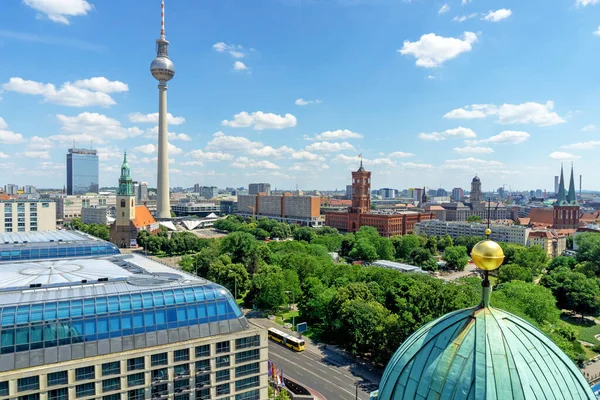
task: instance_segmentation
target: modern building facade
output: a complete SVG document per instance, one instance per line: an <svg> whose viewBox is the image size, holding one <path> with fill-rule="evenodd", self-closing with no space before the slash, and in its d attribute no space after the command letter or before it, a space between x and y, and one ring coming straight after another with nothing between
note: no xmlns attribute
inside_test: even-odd
<svg viewBox="0 0 600 400"><path fill-rule="evenodd" d="M248 194L251 195L256 195L260 193L263 193L267 195L267 196L271 195L271 185L268 183L250 183L248 189Z"/></svg>
<svg viewBox="0 0 600 400"><path fill-rule="evenodd" d="M384 200L397 198L396 197L397 192L396 189L387 188L383 188L379 190L379 194Z"/></svg>
<svg viewBox="0 0 600 400"><path fill-rule="evenodd" d="M76 399L222 399L227 398L258 400L267 399L267 371L268 347L266 331L250 327L230 293L221 286L153 261L139 255L118 255L104 258L58 260L2 264L0 271L0 309L2 313L0 368L0 397L15 399Z"/></svg>
<svg viewBox="0 0 600 400"><path fill-rule="evenodd" d="M484 237L487 224L460 222L448 222L436 220L419 222L415 227L415 234L419 235L436 236L443 236L448 235L454 239L463 236L471 236ZM527 246L529 236L531 229L525 226L513 225L490 224L492 232L490 239L500 242L517 244Z"/></svg>
<svg viewBox="0 0 600 400"><path fill-rule="evenodd" d="M462 188L453 188L452 190L451 197L453 201L457 202L464 198L464 192Z"/></svg>
<svg viewBox="0 0 600 400"><path fill-rule="evenodd" d="M237 214L246 217L265 217L283 222L296 223L304 226L319 227L323 226L323 219L320 213L320 208L321 200L320 196L297 196L287 193L283 195L263 195L262 192L257 195L238 195Z"/></svg>
<svg viewBox="0 0 600 400"><path fill-rule="evenodd" d="M140 204L144 202L148 201L148 186L147 182L135 182L134 180L133 185L134 193L136 198L136 202Z"/></svg>
<svg viewBox="0 0 600 400"><path fill-rule="evenodd" d="M4 189L4 193L7 195L17 195L18 193L19 188L18 185L14 184L5 184Z"/></svg>
<svg viewBox="0 0 600 400"><path fill-rule="evenodd" d="M84 195L90 193L98 193L99 189L99 158L96 150L92 149L81 149L73 148L68 150L66 158L67 176L67 185L66 187L68 195Z"/></svg>
<svg viewBox="0 0 600 400"><path fill-rule="evenodd" d="M190 201L188 199L184 199L178 203L173 204L172 209L173 213L178 217L187 216L192 216L205 217L212 213L219 214L221 211L221 206L214 203L205 203Z"/></svg>
<svg viewBox="0 0 600 400"><path fill-rule="evenodd" d="M215 186L202 186L198 184L194 184L194 192L199 194L201 198L202 197L206 199L210 199L217 198L218 196L218 188Z"/></svg>
<svg viewBox="0 0 600 400"><path fill-rule="evenodd" d="M81 221L85 224L99 224L106 225L108 222L108 211L107 207L101 207L95 206L97 207L86 207L82 208Z"/></svg>
<svg viewBox="0 0 600 400"><path fill-rule="evenodd" d="M345 212L329 212L325 214L325 225L335 228L343 232L355 232L359 230L361 226L371 226L376 228L381 235L387 237L412 233L414 225L423 220L433 219L433 214L408 211L382 212L376 212L371 210L371 172L364 169L362 159L358 170L352 172L352 183L353 189L352 206Z"/></svg>
<svg viewBox="0 0 600 400"><path fill-rule="evenodd" d="M352 185L346 185L345 197L347 200L351 200L352 198L353 191L352 190Z"/></svg>
<svg viewBox="0 0 600 400"><path fill-rule="evenodd" d="M56 204L56 218L58 222L67 223L71 221L75 218L82 218L82 209L86 207L107 207L110 215L116 206L116 195L83 196L59 195L59 196L55 198Z"/></svg>
<svg viewBox="0 0 600 400"><path fill-rule="evenodd" d="M57 223L56 218L56 203L46 200L26 200L21 199L17 200L0 200L0 233L46 231L55 231Z"/></svg>

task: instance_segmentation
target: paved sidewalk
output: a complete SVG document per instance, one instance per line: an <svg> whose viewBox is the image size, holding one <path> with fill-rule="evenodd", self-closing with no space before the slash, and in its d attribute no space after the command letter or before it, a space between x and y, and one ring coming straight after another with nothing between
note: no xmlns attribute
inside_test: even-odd
<svg viewBox="0 0 600 400"><path fill-rule="evenodd" d="M374 366L368 361L355 357L334 345L325 345L317 343L307 337L303 337L306 343L306 350L321 357L324 362L333 364L340 367L346 367L352 374L361 378L365 381L365 384L376 385L378 386L383 372L382 370ZM297 333L285 328L271 320L262 317L263 313L254 312L250 312L245 315L252 323L267 328L273 327L292 335L297 336Z"/></svg>

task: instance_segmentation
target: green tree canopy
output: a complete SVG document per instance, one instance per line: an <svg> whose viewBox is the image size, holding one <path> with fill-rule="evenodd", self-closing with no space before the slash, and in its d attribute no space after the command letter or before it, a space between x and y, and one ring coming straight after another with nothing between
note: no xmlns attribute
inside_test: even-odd
<svg viewBox="0 0 600 400"><path fill-rule="evenodd" d="M463 271L470 260L465 246L451 246L446 248L441 258L446 261L448 269L453 270Z"/></svg>
<svg viewBox="0 0 600 400"><path fill-rule="evenodd" d="M498 278L500 283L504 283L509 282L516 280L532 283L533 277L530 270L519 265L515 264L505 264L500 267L498 271Z"/></svg>

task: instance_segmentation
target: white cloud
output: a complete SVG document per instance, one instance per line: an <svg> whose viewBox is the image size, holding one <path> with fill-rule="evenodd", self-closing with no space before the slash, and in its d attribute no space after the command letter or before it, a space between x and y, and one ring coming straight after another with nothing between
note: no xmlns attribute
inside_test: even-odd
<svg viewBox="0 0 600 400"><path fill-rule="evenodd" d="M221 132L216 132L218 133L213 134L213 139L207 144L206 148L210 150L229 151L243 151L247 152L251 149L263 147L263 144L259 142L254 142L250 140L245 137L239 136L229 136L225 135Z"/></svg>
<svg viewBox="0 0 600 400"><path fill-rule="evenodd" d="M223 52L227 51L232 57L237 58L244 58L246 55L244 47L240 45L229 45L224 42L217 42L219 43L215 43L212 47L214 49L218 52Z"/></svg>
<svg viewBox="0 0 600 400"><path fill-rule="evenodd" d="M41 159L49 159L50 157L49 152L47 151L25 151L17 154L20 157L28 158Z"/></svg>
<svg viewBox="0 0 600 400"><path fill-rule="evenodd" d="M532 123L541 126L548 126L567 122L555 112L552 111L554 103L548 100L545 104L532 102L528 102L520 104L503 104L499 106L492 104L476 104L453 110L444 115L445 118L461 118L465 119L478 118L482 118L486 116L494 115L498 117L497 122L503 124L521 124Z"/></svg>
<svg viewBox="0 0 600 400"><path fill-rule="evenodd" d="M467 139L476 137L476 133L469 128L459 127L457 128L451 129L441 132L421 133L417 134L420 139L428 141L440 141L444 140L448 138L462 138Z"/></svg>
<svg viewBox="0 0 600 400"><path fill-rule="evenodd" d="M279 148L274 148L270 146L262 146L264 147L253 148L248 151L249 155L260 157L266 157L283 158L287 154L291 154L295 152L295 150L291 148L286 146L282 146Z"/></svg>
<svg viewBox="0 0 600 400"><path fill-rule="evenodd" d="M526 132L520 131L502 131L500 134L489 137L490 138L474 141L468 141L468 144L471 145L484 143L499 144L518 144L523 142L529 139L530 135Z"/></svg>
<svg viewBox="0 0 600 400"><path fill-rule="evenodd" d="M292 158L295 160L307 161L312 162L324 162L325 158L324 157L317 154L316 154L304 150L293 153L292 154Z"/></svg>
<svg viewBox="0 0 600 400"><path fill-rule="evenodd" d="M329 169L329 167L326 163L316 165L314 164L306 164L296 163L288 169L291 171L313 172L318 172Z"/></svg>
<svg viewBox="0 0 600 400"><path fill-rule="evenodd" d="M461 0L461 5L463 6L469 3L471 3L472 0Z"/></svg>
<svg viewBox="0 0 600 400"><path fill-rule="evenodd" d="M481 19L492 22L497 22L507 18L511 16L512 12L510 9L499 9L495 11L488 11L490 12Z"/></svg>
<svg viewBox="0 0 600 400"><path fill-rule="evenodd" d="M488 147L478 147L466 146L464 147L455 147L454 150L455 151L459 153L468 154L487 154L495 152L492 148Z"/></svg>
<svg viewBox="0 0 600 400"><path fill-rule="evenodd" d="M397 151L389 154L388 153L388 157L393 158L402 158L411 157L415 156L415 154L407 152Z"/></svg>
<svg viewBox="0 0 600 400"><path fill-rule="evenodd" d="M233 67L234 71L243 71L248 70L248 67L243 62L239 61L235 61Z"/></svg>
<svg viewBox="0 0 600 400"><path fill-rule="evenodd" d="M168 132L168 140L171 141L178 141L176 140L185 141L191 141L192 139L190 136L184 133L179 133L179 134L172 132ZM158 138L158 126L155 126L155 127L148 129L144 132L143 137L148 138L154 138L154 139Z"/></svg>
<svg viewBox="0 0 600 400"><path fill-rule="evenodd" d="M93 91L85 88L79 87L69 82L64 83L58 90L55 85L48 83L46 84L29 80L25 80L19 77L11 77L8 83L3 84L3 90L25 94L42 96L44 101L67 106L78 107L83 107L98 106L107 107L116 104L116 101L106 93L99 91ZM110 87L114 88L116 84L122 84L121 82L115 81L113 82L106 80ZM93 79L107 79L102 77Z"/></svg>
<svg viewBox="0 0 600 400"><path fill-rule="evenodd" d="M344 128L343 130L327 131L321 133L315 136L315 140L331 140L352 139L360 139L364 137L362 134L353 132Z"/></svg>
<svg viewBox="0 0 600 400"><path fill-rule="evenodd" d="M182 166L204 166L204 163L201 161L186 161L184 162L180 162L179 165Z"/></svg>
<svg viewBox="0 0 600 400"><path fill-rule="evenodd" d="M94 8L93 6L85 0L23 0L23 3L37 11L49 18L51 21L68 25L70 24L69 17L85 15Z"/></svg>
<svg viewBox="0 0 600 400"><path fill-rule="evenodd" d="M425 164L409 162L402 162L401 165L402 166L406 168L413 169L417 169L421 170L426 169L433 169L434 167L433 165L429 164Z"/></svg>
<svg viewBox="0 0 600 400"><path fill-rule="evenodd" d="M175 146L170 143L168 143L168 154L173 155L177 155L182 153L183 151L182 149Z"/></svg>
<svg viewBox="0 0 600 400"><path fill-rule="evenodd" d="M582 142L565 145L564 145L560 147L564 149L577 150L588 150L593 149L599 146L600 146L600 141L590 141L586 142Z"/></svg>
<svg viewBox="0 0 600 400"><path fill-rule="evenodd" d="M153 144L144 144L146 145L142 145L134 147L133 150L139 152L146 154L150 154L154 153L157 149L155 145Z"/></svg>
<svg viewBox="0 0 600 400"><path fill-rule="evenodd" d="M480 14L476 13L472 13L468 15L459 16L455 16L452 20L452 21L461 23L467 20L477 17Z"/></svg>
<svg viewBox="0 0 600 400"><path fill-rule="evenodd" d="M597 29L592 33L599 36L600 36L600 24Z"/></svg>
<svg viewBox="0 0 600 400"><path fill-rule="evenodd" d="M385 166L392 167L397 166L395 162L388 158L382 158L370 159L362 158L363 164L371 166ZM351 165L356 165L358 166L360 162L360 158L357 156L347 156L343 154L339 154L333 158L334 163L335 162L343 163Z"/></svg>
<svg viewBox="0 0 600 400"><path fill-rule="evenodd" d="M591 124L588 124L582 128L582 131L587 132L593 131L597 129L595 125Z"/></svg>
<svg viewBox="0 0 600 400"><path fill-rule="evenodd" d="M483 170L494 169L505 165L501 162L493 160L480 159L471 157L467 157L469 158L446 160L442 167L446 169L463 170L471 170L476 169Z"/></svg>
<svg viewBox="0 0 600 400"><path fill-rule="evenodd" d="M106 140L119 140L137 136L143 133L138 127L127 128L123 127L120 122L103 114L85 112L75 116L69 116L58 114L57 118L61 124L61 131L74 135L87 135L98 143L102 143ZM55 137L49 137L52 139Z"/></svg>
<svg viewBox="0 0 600 400"><path fill-rule="evenodd" d="M246 157L239 157L231 165L235 168L245 169L248 168L273 169L279 169L279 166L271 162L266 160L262 160L258 161L256 160L252 160Z"/></svg>
<svg viewBox="0 0 600 400"><path fill-rule="evenodd" d="M450 10L450 6L447 4L445 4L439 9L438 14L443 14L449 11Z"/></svg>
<svg viewBox="0 0 600 400"><path fill-rule="evenodd" d="M129 91L128 85L122 82L118 81L111 81L104 77L95 77L88 79L75 81L73 84L74 86L79 88L86 89L97 92L109 93L118 92L125 92Z"/></svg>
<svg viewBox="0 0 600 400"><path fill-rule="evenodd" d="M189 156L195 158L200 159L203 161L223 161L232 160L233 156L227 153L216 151L218 152L208 152L198 149L199 150L194 150L188 153Z"/></svg>
<svg viewBox="0 0 600 400"><path fill-rule="evenodd" d="M581 158L582 157L578 156L565 152L553 152L548 156L554 160L558 160L567 161Z"/></svg>
<svg viewBox="0 0 600 400"><path fill-rule="evenodd" d="M597 4L600 0L576 0L576 6L585 6L590 5Z"/></svg>
<svg viewBox="0 0 600 400"><path fill-rule="evenodd" d="M336 152L348 150L356 151L354 147L350 143L346 142L330 142L324 141L322 142L316 142L306 147L306 150L312 151L331 152Z"/></svg>
<svg viewBox="0 0 600 400"><path fill-rule="evenodd" d="M144 114L137 112L135 113L130 113L128 116L130 122L137 123L151 123L158 124L158 113ZM174 117L171 113L167 113L167 123L170 125L179 125L185 123L185 117Z"/></svg>
<svg viewBox="0 0 600 400"><path fill-rule="evenodd" d="M254 130L275 129L282 129L296 126L297 122L296 117L289 113L282 116L271 113L264 113L260 111L249 113L244 111L235 115L233 121L223 120L222 125L236 128L253 126Z"/></svg>
<svg viewBox="0 0 600 400"><path fill-rule="evenodd" d="M5 159L10 157L5 153L1 152L0 152L0 159Z"/></svg>
<svg viewBox="0 0 600 400"><path fill-rule="evenodd" d="M301 98L300 98L295 101L296 106L297 105L302 106L310 104L320 104L322 101L318 99L314 100L305 100Z"/></svg>
<svg viewBox="0 0 600 400"><path fill-rule="evenodd" d="M471 51L473 43L477 42L477 34L470 32L465 32L462 39L450 37L446 37L438 36L433 33L422 35L418 41L414 42L405 41L402 48L398 52L403 55L413 55L417 60L415 65L427 68L440 67L444 62L456 57L462 53Z"/></svg>
<svg viewBox="0 0 600 400"><path fill-rule="evenodd" d="M0 117L0 144L15 144L23 142L23 135L7 130L8 126L4 119Z"/></svg>
<svg viewBox="0 0 600 400"><path fill-rule="evenodd" d="M98 154L100 161L118 160L121 161L123 156L122 152L120 151L118 147L113 145L114 146L101 147L97 148ZM130 159L135 159L132 154ZM116 168L117 172L120 168L120 164L117 169ZM104 169L103 167L103 172L107 172Z"/></svg>
<svg viewBox="0 0 600 400"><path fill-rule="evenodd" d="M28 144L27 145L27 149L30 150L46 150L50 149L54 147L54 143L50 139L37 136L35 136L30 139Z"/></svg>

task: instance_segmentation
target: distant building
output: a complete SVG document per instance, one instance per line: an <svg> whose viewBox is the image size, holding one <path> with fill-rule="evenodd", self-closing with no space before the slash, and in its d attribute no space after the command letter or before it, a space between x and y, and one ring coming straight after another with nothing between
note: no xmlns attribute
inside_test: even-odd
<svg viewBox="0 0 600 400"><path fill-rule="evenodd" d="M81 219L82 223L87 224L99 224L106 225L108 222L107 207L101 207L95 206L97 207L86 207L82 208Z"/></svg>
<svg viewBox="0 0 600 400"><path fill-rule="evenodd" d="M539 231L534 231L530 232L527 245L529 247L533 245L539 245L545 252L548 257L553 258L562 255L563 251L567 249L567 236L559 236L555 231L549 230L541 230Z"/></svg>
<svg viewBox="0 0 600 400"><path fill-rule="evenodd" d="M238 195L238 209L237 214L242 216L249 217L253 216L257 218L261 217L265 217L283 222L292 223L296 223L304 226L319 227L323 225L323 219L320 214L320 208L321 200L320 196L294 196L290 194L278 195Z"/></svg>
<svg viewBox="0 0 600 400"><path fill-rule="evenodd" d="M133 183L130 174L130 168L127 161L125 152L123 163L121 169L121 175L119 179L119 187L117 193L116 219L111 226L110 231L110 242L121 248L126 248L137 247L137 235L139 231L144 230L151 232L157 232L159 227L149 210L144 205L138 206L135 205L135 195L133 191Z"/></svg>
<svg viewBox="0 0 600 400"><path fill-rule="evenodd" d="M397 198L396 197L397 192L396 189L387 188L383 188L379 190L379 194L384 200Z"/></svg>
<svg viewBox="0 0 600 400"><path fill-rule="evenodd" d="M0 233L8 232L56 231L56 204L47 200L26 200L21 199L17 200L0 200Z"/></svg>
<svg viewBox="0 0 600 400"><path fill-rule="evenodd" d="M430 236L443 236L448 235L454 239L463 236L477 236L481 237L485 236L486 224L462 222L447 222L435 220L419 222L415 227L415 233L418 235L424 234ZM492 234L490 238L495 241L522 245L526 247L531 229L525 226L492 224L491 225Z"/></svg>
<svg viewBox="0 0 600 400"><path fill-rule="evenodd" d="M452 200L456 201L460 201L464 196L464 192L462 188L454 188L453 187L451 196Z"/></svg>
<svg viewBox="0 0 600 400"><path fill-rule="evenodd" d="M35 186L27 185L25 185L23 189L24 194L37 194L37 190Z"/></svg>
<svg viewBox="0 0 600 400"><path fill-rule="evenodd" d="M481 188L481 183L480 178L476 175L473 179L471 184L470 201L472 203L480 202L483 201L483 196Z"/></svg>
<svg viewBox="0 0 600 400"><path fill-rule="evenodd" d="M4 187L4 193L7 195L17 195L18 193L18 185L14 184L6 184Z"/></svg>
<svg viewBox="0 0 600 400"><path fill-rule="evenodd" d="M271 194L271 185L268 183L250 183L248 189L248 194L251 195L256 195L259 193L263 193L267 195L267 196Z"/></svg>
<svg viewBox="0 0 600 400"><path fill-rule="evenodd" d="M72 221L73 218L82 218L82 208L87 207L108 207L108 213L114 215L114 210L116 206L116 195L110 195L106 196L102 195L96 196L60 195L55 199L56 203L56 217L58 222L66 223Z"/></svg>
<svg viewBox="0 0 600 400"><path fill-rule="evenodd" d="M172 203L171 209L177 217L188 216L205 217L212 213L219 214L221 211L221 206L211 202L205 202L205 203L190 201L188 199L184 199L177 203Z"/></svg>
<svg viewBox="0 0 600 400"><path fill-rule="evenodd" d="M352 190L352 185L346 185L346 193L345 197L347 200L351 200L352 198L353 191Z"/></svg>
<svg viewBox="0 0 600 400"><path fill-rule="evenodd" d="M355 232L359 230L361 226L370 226L375 227L382 236L388 237L396 235L402 235L413 232L413 225L422 220L433 219L433 214L407 211L381 212L375 212L371 210L370 186L371 184L371 172L365 170L361 159L360 168L356 171L352 172L353 192L352 205L347 212L329 212L325 214L325 224L344 232ZM421 189L418 190L413 192L420 194Z"/></svg>
<svg viewBox="0 0 600 400"><path fill-rule="evenodd" d="M195 189L194 191L200 195L202 197L206 199L210 199L217 198L218 196L218 188L215 186L198 186L197 189L195 184Z"/></svg>
<svg viewBox="0 0 600 400"><path fill-rule="evenodd" d="M559 176L554 176L554 193L557 194L558 194L559 190Z"/></svg>
<svg viewBox="0 0 600 400"><path fill-rule="evenodd" d="M576 193L574 180L573 167L571 169L569 189L567 194L565 197L565 191L564 176L562 166L561 167L561 171L557 197L557 201L554 205L553 222L553 229L575 229L579 227L580 217L580 208L576 198Z"/></svg>
<svg viewBox="0 0 600 400"><path fill-rule="evenodd" d="M79 149L73 148L68 150L66 158L67 162L66 166L67 170L67 195L84 195L88 193L99 193L99 159L96 150L90 149Z"/></svg>
<svg viewBox="0 0 600 400"><path fill-rule="evenodd" d="M219 203L220 213L224 215L234 214L237 213L238 208L237 205L237 201L231 200L221 200Z"/></svg>
<svg viewBox="0 0 600 400"><path fill-rule="evenodd" d="M444 197L448 196L448 192L444 189L443 188L439 188L438 190L437 188L436 195L434 196L439 197Z"/></svg>
<svg viewBox="0 0 600 400"><path fill-rule="evenodd" d="M147 182L133 182L133 186L134 192L136 198L136 202L142 204L140 203L144 202L148 200L148 186Z"/></svg>

